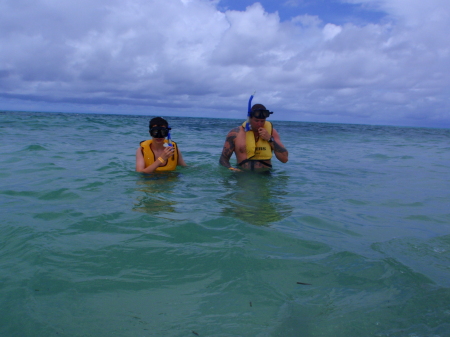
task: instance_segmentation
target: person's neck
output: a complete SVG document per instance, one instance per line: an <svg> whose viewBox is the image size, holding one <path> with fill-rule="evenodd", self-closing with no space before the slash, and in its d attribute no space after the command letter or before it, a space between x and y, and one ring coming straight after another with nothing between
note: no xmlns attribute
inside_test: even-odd
<svg viewBox="0 0 450 337"><path fill-rule="evenodd" d="M155 142L152 142L152 146L154 150L159 150L164 149L164 142L161 143L157 142L153 141Z"/></svg>

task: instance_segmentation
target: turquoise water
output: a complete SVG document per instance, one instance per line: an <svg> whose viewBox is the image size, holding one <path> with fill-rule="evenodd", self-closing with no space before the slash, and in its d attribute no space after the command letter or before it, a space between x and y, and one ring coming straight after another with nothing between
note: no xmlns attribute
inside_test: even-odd
<svg viewBox="0 0 450 337"><path fill-rule="evenodd" d="M290 154L287 165L276 161L271 175L237 174L217 166L226 133L241 121L224 119L170 118L173 139L177 141L189 167L165 174L145 176L134 172L134 154L139 142L147 138L149 117L137 116L18 113L0 112L0 202L2 213L0 228L0 336L371 336L450 336L450 130L289 122L273 122Z"/></svg>

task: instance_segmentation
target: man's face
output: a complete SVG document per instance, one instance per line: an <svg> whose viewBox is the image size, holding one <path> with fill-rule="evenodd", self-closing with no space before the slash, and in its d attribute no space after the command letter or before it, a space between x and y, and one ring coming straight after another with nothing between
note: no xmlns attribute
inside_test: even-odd
<svg viewBox="0 0 450 337"><path fill-rule="evenodd" d="M250 120L250 124L252 128L252 130L257 131L258 129L263 127L266 120L267 119L251 117Z"/></svg>

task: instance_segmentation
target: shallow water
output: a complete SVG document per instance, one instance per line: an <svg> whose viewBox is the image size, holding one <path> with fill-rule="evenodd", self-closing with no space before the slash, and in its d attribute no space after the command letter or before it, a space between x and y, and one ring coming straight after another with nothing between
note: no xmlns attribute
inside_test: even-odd
<svg viewBox="0 0 450 337"><path fill-rule="evenodd" d="M18 113L0 113L0 203L2 210L0 229L0 336L391 336L450 336L450 129L435 129L287 122L273 122L291 156L287 165L275 161L272 175L238 174L217 166L226 133L241 121L221 119L170 118L173 139L177 142L189 167L165 174L146 176L134 172L134 154L139 142L147 138L149 117L137 116Z"/></svg>

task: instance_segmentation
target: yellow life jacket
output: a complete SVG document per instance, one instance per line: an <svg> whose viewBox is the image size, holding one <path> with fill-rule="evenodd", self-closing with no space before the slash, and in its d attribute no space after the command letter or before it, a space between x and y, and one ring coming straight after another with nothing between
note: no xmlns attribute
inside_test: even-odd
<svg viewBox="0 0 450 337"><path fill-rule="evenodd" d="M145 162L145 168L155 162L155 156L151 148L152 140L147 140L140 143ZM173 145L175 150L173 155L169 158L164 166L160 166L155 170L156 172L167 171L171 171L175 170L178 163L178 151L177 144L172 141L172 145ZM168 143L167 139L163 142Z"/></svg>
<svg viewBox="0 0 450 337"><path fill-rule="evenodd" d="M265 140L260 137L256 143L255 142L254 132L251 130L246 131L246 144L247 160L270 160L272 157L272 150L269 142ZM266 120L264 127L271 135L272 133L272 124ZM246 121L241 125L245 128Z"/></svg>

